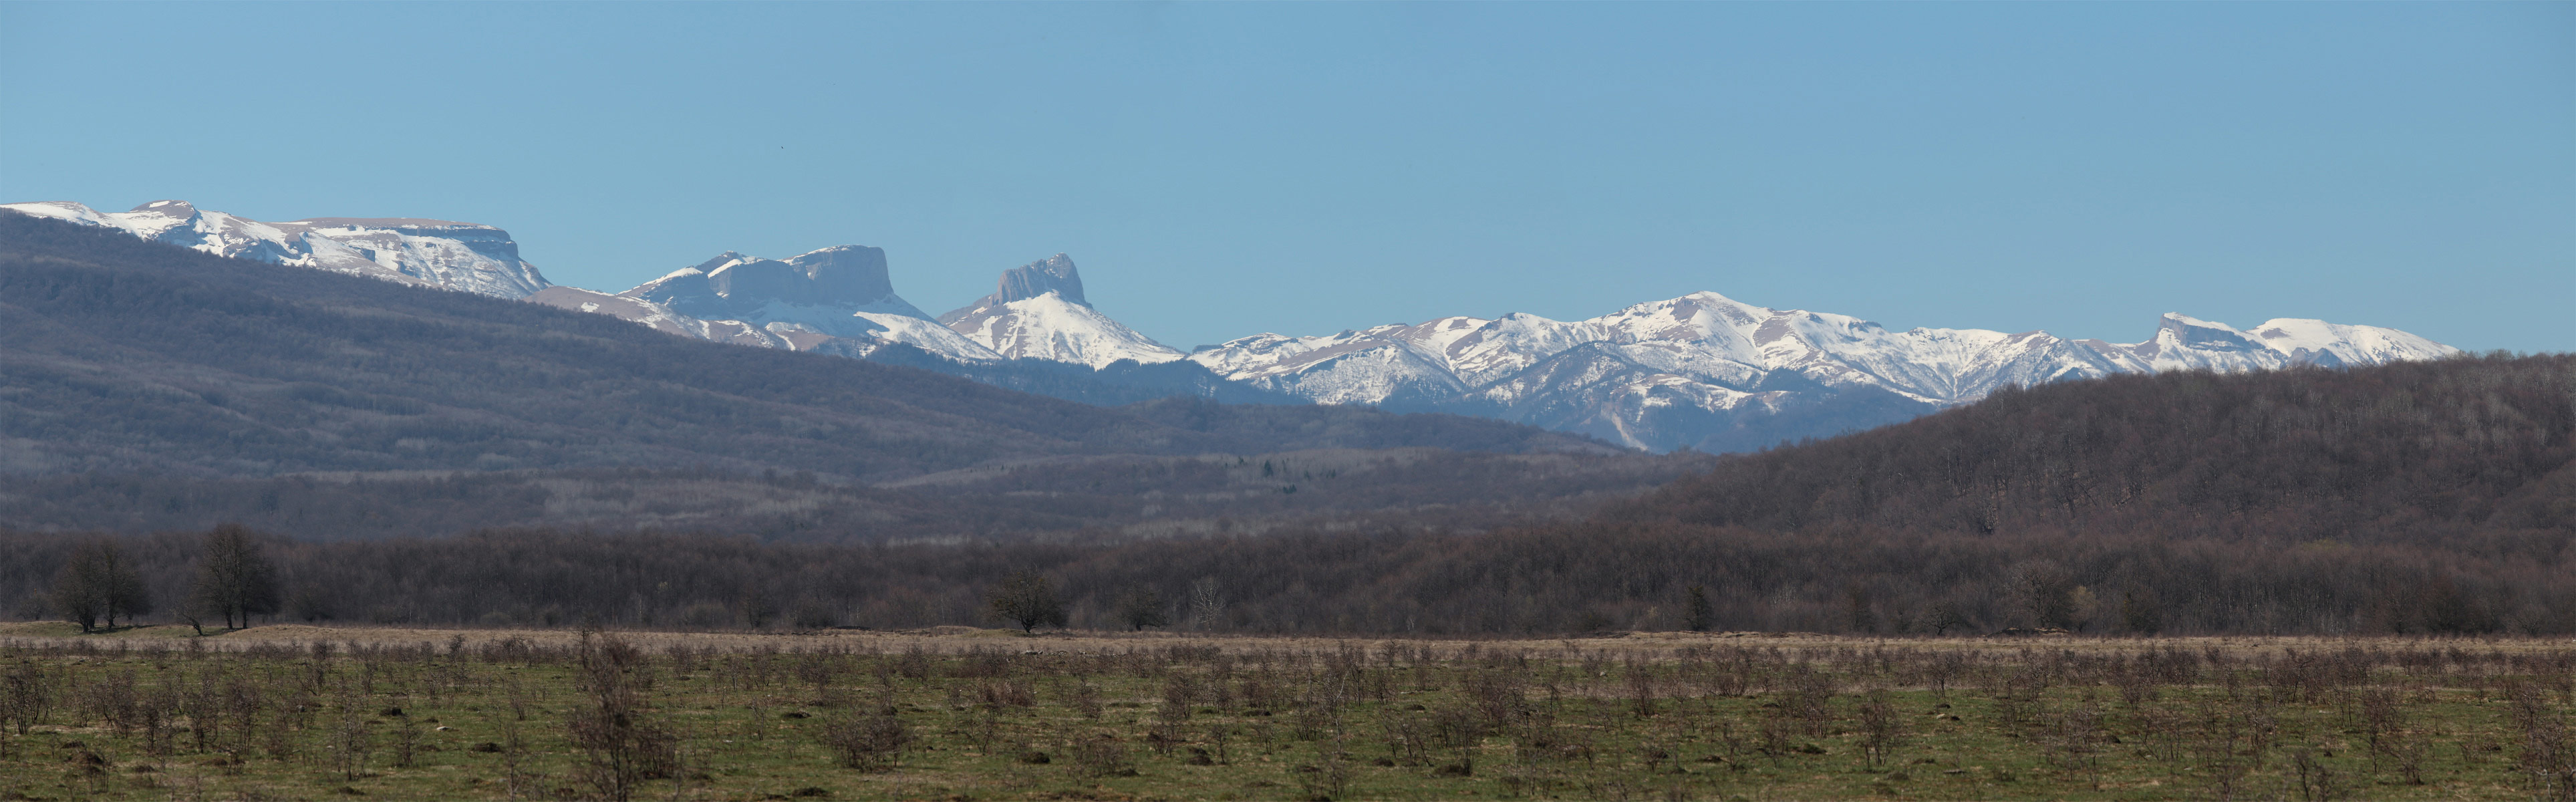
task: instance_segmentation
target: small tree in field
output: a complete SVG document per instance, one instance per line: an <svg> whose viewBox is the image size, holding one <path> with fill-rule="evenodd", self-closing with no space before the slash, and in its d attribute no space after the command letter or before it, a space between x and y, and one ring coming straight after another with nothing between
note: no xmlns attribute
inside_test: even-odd
<svg viewBox="0 0 2576 802"><path fill-rule="evenodd" d="M592 798L625 802L636 796L644 779L669 775L677 759L677 738L650 704L652 670L643 652L618 637L594 634L586 629L581 634L575 683L584 700L565 714L569 740L581 753L573 771L591 786Z"/></svg>
<svg viewBox="0 0 2576 802"><path fill-rule="evenodd" d="M1026 633L1031 633L1038 625L1065 626L1068 619L1064 608L1047 579L1035 570L1024 569L1014 572L993 590L988 599L990 609L997 617L1016 624Z"/></svg>
<svg viewBox="0 0 2576 802"><path fill-rule="evenodd" d="M1705 586L1693 585L1688 588L1688 595L1686 607L1686 625L1689 630L1695 632L1707 632L1714 626L1713 611Z"/></svg>
<svg viewBox="0 0 2576 802"><path fill-rule="evenodd" d="M1138 587L1128 590L1120 599L1118 612L1120 621L1130 626L1131 631L1140 631L1144 628L1168 626L1171 622L1160 595L1149 588Z"/></svg>

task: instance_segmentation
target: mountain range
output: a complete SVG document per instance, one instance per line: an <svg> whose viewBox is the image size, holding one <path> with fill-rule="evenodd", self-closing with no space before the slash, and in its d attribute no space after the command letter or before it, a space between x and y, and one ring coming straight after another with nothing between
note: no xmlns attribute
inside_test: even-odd
<svg viewBox="0 0 2576 802"><path fill-rule="evenodd" d="M548 284L498 227L435 220L324 218L265 224L175 201L154 201L118 214L63 201L0 205L21 213L104 227L212 253L527 301L617 317L678 336L750 346L895 361L1025 390L1098 403L1176 392L1234 400L1381 406L1390 410L1454 412L1534 425L1648 450L1740 451L1896 422L1977 400L2005 386L2182 370L2244 371L2304 365L2357 366L2451 356L2459 350L2404 331L2303 319L2274 319L2248 329L2167 313L2146 340L2123 344L2029 332L1920 328L1898 332L1853 316L1751 305L1710 291L1639 304L1598 317L1567 322L1518 313L1492 318L1450 317L1315 336L1258 334L1182 353L1117 322L1091 306L1073 261L1063 253L1002 272L995 293L933 318L895 293L883 250L849 244L778 260L728 252L616 294Z"/></svg>

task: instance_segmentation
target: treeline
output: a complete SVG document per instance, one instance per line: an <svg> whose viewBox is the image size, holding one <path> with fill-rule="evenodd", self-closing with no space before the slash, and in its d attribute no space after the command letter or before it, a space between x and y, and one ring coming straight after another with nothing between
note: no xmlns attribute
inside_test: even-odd
<svg viewBox="0 0 2576 802"><path fill-rule="evenodd" d="M999 543L876 545L789 544L703 535L605 535L536 530L479 533L465 537L328 543L269 541L263 551L274 563L281 603L271 620L423 625L566 626L587 622L646 628L914 627L1005 624L990 614L989 594L1016 570L1047 576L1073 627L1125 628L1127 599L1148 592L1174 626L1211 631L1335 634L1479 635L1692 628L1930 635L2051 627L2098 633L2576 633L2576 566L2568 563L2563 533L2482 533L2442 545L2347 545L2125 535L2002 534L1976 538L1857 529L1792 536L1738 527L1661 524L1460 534L1406 526L1134 541L1119 544ZM17 558L0 568L0 591L21 618L57 617L48 593L77 551L96 540L16 533L0 541ZM184 598L203 559L195 535L112 538L155 599ZM1708 605L1704 619L1690 610L1694 588Z"/></svg>
<svg viewBox="0 0 2576 802"><path fill-rule="evenodd" d="M1454 529L1487 529L1536 520L1568 520L1707 467L1714 458L1690 454L1507 454L1407 449L1308 451L1238 456L1067 456L929 477L897 487L873 486L807 472L663 468L219 477L119 473L0 478L0 526L57 531L201 530L229 521L291 539L326 540L442 536L485 528L711 531L793 541L865 542L933 538L1109 537L1171 533L1256 532L1318 519L1435 519Z"/></svg>

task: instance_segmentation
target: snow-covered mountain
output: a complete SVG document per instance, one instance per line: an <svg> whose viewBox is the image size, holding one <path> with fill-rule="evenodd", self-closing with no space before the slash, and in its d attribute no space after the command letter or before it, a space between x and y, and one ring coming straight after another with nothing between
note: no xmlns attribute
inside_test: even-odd
<svg viewBox="0 0 2576 802"><path fill-rule="evenodd" d="M883 250L871 246L843 245L816 250L780 261L729 252L617 294L646 305L623 311L604 302L601 309L656 326L659 316L671 314L758 330L800 350L810 350L825 337L849 341L838 345L861 356L881 344L901 342L953 360L986 361L1000 358L994 351L939 324L893 291ZM751 335L732 335L732 327L720 327L730 340L753 344Z"/></svg>
<svg viewBox="0 0 2576 802"><path fill-rule="evenodd" d="M1869 426L1980 398L2005 384L2026 385L2119 373L2193 369L2236 371L2305 364L2355 365L2446 356L2457 350L2399 330L2294 319L2273 319L2248 331L2174 314L2165 315L2152 339L2131 344L1963 329L1916 329L1897 333L1852 316L1758 307L1704 291L1570 323L1518 313L1491 320L1457 317L1310 337L1261 334L1205 348L1188 357L1223 376L1325 403L1355 403L1468 412L1594 435L1638 447L1660 450L1688 446L1729 451L1769 436L1746 428L1773 427L1782 416L1806 420L1801 434L1832 434L1840 421Z"/></svg>
<svg viewBox="0 0 2576 802"><path fill-rule="evenodd" d="M513 299L525 297L550 286L534 266L521 259L508 232L489 226L451 221L401 218L315 218L285 222L259 222L221 212L200 210L185 201L163 200L145 203L125 212L100 212L74 201L1 204L0 209L36 216L122 230L143 239L171 243L217 255L305 267Z"/></svg>
<svg viewBox="0 0 2576 802"><path fill-rule="evenodd" d="M1077 269L1065 253L1001 273L996 292L966 306L940 315L938 322L1005 357L1042 359L1086 365L1096 369L1123 359L1148 364L1180 360L1187 355L1136 332L1097 311L1087 301Z"/></svg>

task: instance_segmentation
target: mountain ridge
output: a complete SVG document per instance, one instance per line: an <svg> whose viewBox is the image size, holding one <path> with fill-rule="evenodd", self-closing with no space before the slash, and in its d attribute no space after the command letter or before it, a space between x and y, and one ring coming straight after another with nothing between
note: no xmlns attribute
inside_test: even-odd
<svg viewBox="0 0 2576 802"><path fill-rule="evenodd" d="M625 319L675 336L763 348L888 360L1073 400L1128 399L1165 389L1210 397L1222 394L1196 371L1247 389L1231 398L1469 414L1578 432L1644 450L1744 450L1875 426L1974 401L1998 389L2073 379L2200 369L2234 372L2308 365L2351 367L2454 356L2458 349L2396 329L2279 317L2245 330L2172 312L2160 317L2149 339L2127 344L2026 332L1921 327L1900 332L1848 315L1756 306L1707 291L1636 304L1593 318L1563 322L1519 312L1488 318L1454 316L1311 337L1261 333L1182 353L1126 326L1093 307L1071 257L1062 253L1000 272L994 293L934 318L895 294L882 249L841 244L774 261L731 251L614 294L546 283L499 228L435 220L319 218L287 224L258 223L172 201L156 201L113 215L62 202L0 205L25 214L114 229L207 252L505 297ZM1176 370L1111 369L1121 363L1189 365ZM1088 379L1040 363L1087 367Z"/></svg>
<svg viewBox="0 0 2576 802"><path fill-rule="evenodd" d="M2135 344L2063 339L2039 330L2014 334L1988 330L1923 328L1891 333L1877 323L1845 315L1753 306L1710 291L1638 304L1582 321L1558 321L1517 312L1492 319L1449 317L1314 337L1260 334L1198 349L1189 358L1227 378L1323 402L1473 412L1521 422L1539 422L1513 411L1586 406L1582 431L1647 450L1710 446L1719 432L1734 432L1750 416L1771 415L1821 398L1767 397L1755 390L1776 374L1791 373L1838 392L1869 390L1890 394L1926 412L1974 401L2002 387L2123 374L2199 369L2239 371L2307 365L2354 366L2453 356L2458 350L2406 332L2301 319L2274 319L2247 331L2174 313L2163 315L2152 338ZM1592 366L1565 381L1529 382L1525 370L1584 347ZM1890 422L1880 415L1850 428Z"/></svg>
<svg viewBox="0 0 2576 802"><path fill-rule="evenodd" d="M456 470L654 466L798 470L878 482L1010 456L1093 453L1248 453L1299 448L1394 447L1472 443L1483 449L1614 451L1605 445L1496 421L1355 409L1254 407L1205 427L1161 408L1120 409L1047 398L908 367L779 351L730 349L668 337L595 315L245 260L23 216L0 214L0 351L0 473L143 471L181 475L256 476L315 471Z"/></svg>

